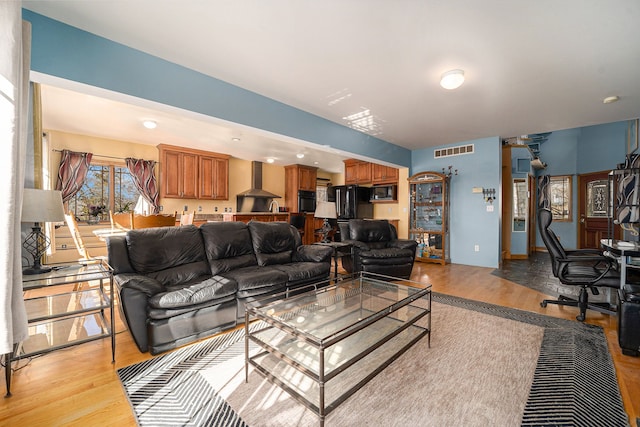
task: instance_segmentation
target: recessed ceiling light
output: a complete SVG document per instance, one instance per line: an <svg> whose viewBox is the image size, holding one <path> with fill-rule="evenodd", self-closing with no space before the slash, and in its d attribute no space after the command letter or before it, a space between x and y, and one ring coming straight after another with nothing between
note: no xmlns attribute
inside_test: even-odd
<svg viewBox="0 0 640 427"><path fill-rule="evenodd" d="M266 159L267 163L274 163L275 160L272 158L268 158Z"/></svg>
<svg viewBox="0 0 640 427"><path fill-rule="evenodd" d="M444 88L450 90L455 89L459 87L463 84L465 79L464 75L464 71L459 69L454 69L456 70L451 70L446 72L442 74L440 84Z"/></svg>
<svg viewBox="0 0 640 427"><path fill-rule="evenodd" d="M156 122L152 120L146 120L144 121L143 122L143 126L148 129L155 129L157 126L157 122Z"/></svg>
<svg viewBox="0 0 640 427"><path fill-rule="evenodd" d="M239 140L241 139L237 137L233 137L232 140L232 141L237 142L241 141Z"/></svg>
<svg viewBox="0 0 640 427"><path fill-rule="evenodd" d="M299 159L301 159L305 157L305 155L301 153L299 153L295 156Z"/></svg>
<svg viewBox="0 0 640 427"><path fill-rule="evenodd" d="M603 103L606 104L617 102L620 98L619 96L610 96L603 99Z"/></svg>

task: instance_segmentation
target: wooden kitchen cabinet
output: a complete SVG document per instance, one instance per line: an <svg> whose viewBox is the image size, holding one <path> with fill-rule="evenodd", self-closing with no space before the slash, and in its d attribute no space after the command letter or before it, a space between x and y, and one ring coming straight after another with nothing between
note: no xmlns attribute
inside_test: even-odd
<svg viewBox="0 0 640 427"><path fill-rule="evenodd" d="M372 164L372 182L374 185L381 184L397 184L399 179L399 170L396 168L383 165L376 164Z"/></svg>
<svg viewBox="0 0 640 427"><path fill-rule="evenodd" d="M223 214L223 221L238 221L246 223L250 221L269 222L281 221L282 222L289 222L289 213L282 213L278 214L272 213L254 212L252 213L227 213Z"/></svg>
<svg viewBox="0 0 640 427"><path fill-rule="evenodd" d="M172 198L176 198L193 199L197 198L198 158L196 154L170 150L160 150L161 165L160 170L160 177L161 197Z"/></svg>
<svg viewBox="0 0 640 427"><path fill-rule="evenodd" d="M228 158L215 157L211 156L199 156L199 168L200 184L198 196L199 199L221 200L228 200L229 196L229 163Z"/></svg>
<svg viewBox="0 0 640 427"><path fill-rule="evenodd" d="M316 191L317 171L318 168L309 166L295 164L291 165L285 166L285 206L292 212L298 212L298 191Z"/></svg>
<svg viewBox="0 0 640 427"><path fill-rule="evenodd" d="M160 154L160 197L165 198L228 200L228 166L229 156L222 154L189 149L161 144L157 146Z"/></svg>
<svg viewBox="0 0 640 427"><path fill-rule="evenodd" d="M344 160L345 168L345 185L355 184L359 185L368 184L372 184L372 164L369 162L353 159Z"/></svg>

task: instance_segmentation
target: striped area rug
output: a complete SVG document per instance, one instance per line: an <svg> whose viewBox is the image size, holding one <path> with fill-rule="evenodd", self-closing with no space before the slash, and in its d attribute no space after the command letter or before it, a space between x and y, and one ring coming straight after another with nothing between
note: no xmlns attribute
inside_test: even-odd
<svg viewBox="0 0 640 427"><path fill-rule="evenodd" d="M628 426L628 420L622 404L614 369L602 329L591 325L506 308L438 294L433 294L435 302L544 328L537 364L528 395L520 423L525 426ZM216 391L228 385L229 378L225 373L243 370L238 365L244 354L244 330L238 330L117 370L140 426L146 427L161 426L250 426L242 419L243 410L235 411ZM525 348L505 349L516 352L531 351ZM497 350L477 348L478 352ZM469 312L469 321L473 321L474 314ZM400 359L386 369L391 370ZM439 333L434 324L434 334ZM451 420L451 425L456 425L456 420ZM256 383L251 381L245 388ZM270 425L279 425L272 421Z"/></svg>

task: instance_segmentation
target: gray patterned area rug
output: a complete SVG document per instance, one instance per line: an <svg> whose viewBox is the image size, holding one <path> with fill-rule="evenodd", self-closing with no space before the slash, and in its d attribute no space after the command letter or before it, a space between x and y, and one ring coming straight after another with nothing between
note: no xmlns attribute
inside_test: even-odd
<svg viewBox="0 0 640 427"><path fill-rule="evenodd" d="M623 407L613 365L602 328L584 324L434 293L431 348L427 347L426 338L420 341L331 413L326 418L326 426L396 425L444 426L448 425L507 426L629 426L628 418ZM118 370L119 376L140 425L144 427L159 426L296 426L319 425L317 417L279 388L268 382L255 372L251 372L247 384L244 380L244 330L236 330Z"/></svg>

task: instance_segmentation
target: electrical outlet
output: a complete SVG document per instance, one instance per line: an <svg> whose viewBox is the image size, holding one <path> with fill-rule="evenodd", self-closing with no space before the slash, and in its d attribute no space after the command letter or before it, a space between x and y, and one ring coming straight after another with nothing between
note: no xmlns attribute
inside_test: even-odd
<svg viewBox="0 0 640 427"><path fill-rule="evenodd" d="M481 251L480 250L479 246L477 243L474 247L474 251L477 252Z"/></svg>
<svg viewBox="0 0 640 427"><path fill-rule="evenodd" d="M184 205L184 209L183 210L184 212L188 211L188 205Z"/></svg>
<svg viewBox="0 0 640 427"><path fill-rule="evenodd" d="M494 212L494 206L492 205L487 205L486 210L488 212Z"/></svg>
<svg viewBox="0 0 640 427"><path fill-rule="evenodd" d="M163 206L161 205L160 204L159 209L160 212L163 211Z"/></svg>
<svg viewBox="0 0 640 427"><path fill-rule="evenodd" d="M198 206L198 212L202 212L202 206Z"/></svg>

